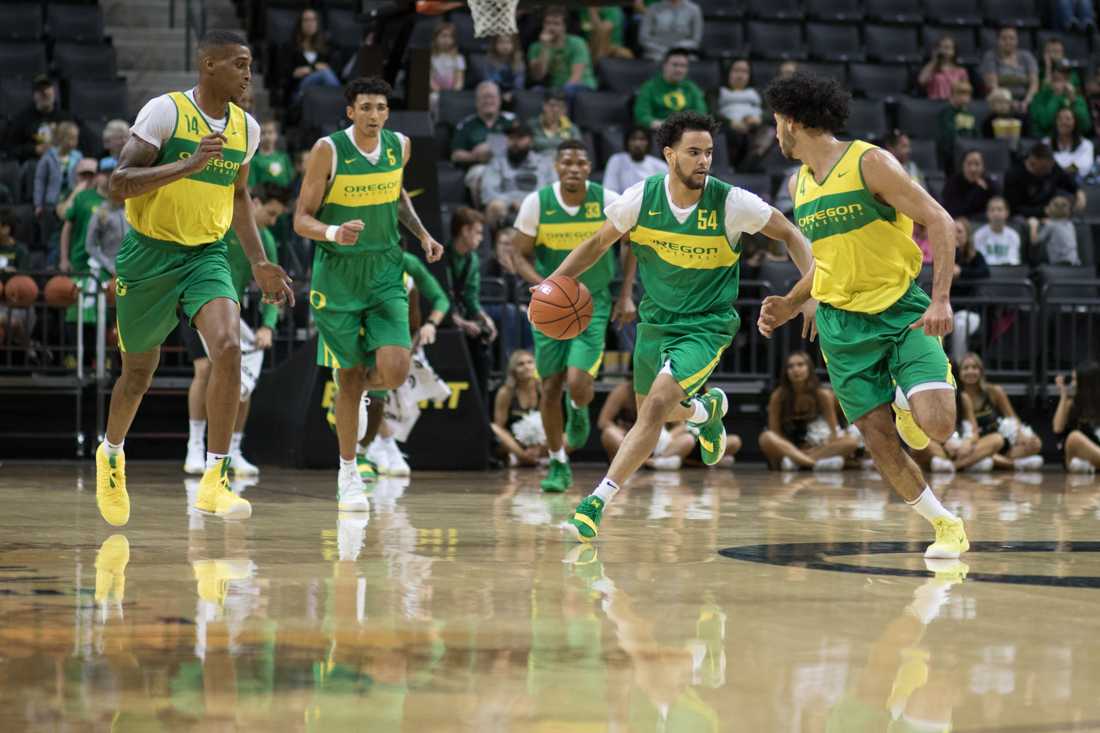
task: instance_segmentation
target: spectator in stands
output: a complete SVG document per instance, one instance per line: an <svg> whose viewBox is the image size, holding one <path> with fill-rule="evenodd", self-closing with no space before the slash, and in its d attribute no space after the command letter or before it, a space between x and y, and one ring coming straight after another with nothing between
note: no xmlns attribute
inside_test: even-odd
<svg viewBox="0 0 1100 733"><path fill-rule="evenodd" d="M1087 82L1084 87L1087 107L1092 121L1092 127L1088 128L1090 137L1097 137L1100 133L1100 66L1097 66L1090 75Z"/></svg>
<svg viewBox="0 0 1100 733"><path fill-rule="evenodd" d="M1043 141L1052 147L1055 162L1065 171L1080 181L1091 171L1095 161L1094 148L1092 141L1082 135L1082 129L1079 125L1079 120L1075 111L1067 107L1062 107L1057 112L1055 119L1055 133L1053 138L1047 138Z"/></svg>
<svg viewBox="0 0 1100 733"><path fill-rule="evenodd" d="M571 100L579 90L596 89L596 81L587 44L580 37L566 33L567 13L564 7L550 6L543 13L542 29L538 41L532 44L528 50L528 74L530 81L552 88L563 90Z"/></svg>
<svg viewBox="0 0 1100 733"><path fill-rule="evenodd" d="M1050 146L1042 142L1034 144L1025 159L1012 165L1005 178L1004 189L1008 205L1017 216L1037 217L1042 215L1047 204L1059 191L1074 196L1074 210L1083 210L1086 202L1084 193L1073 176L1067 173L1055 162Z"/></svg>
<svg viewBox="0 0 1100 733"><path fill-rule="evenodd" d="M970 82L966 69L958 64L956 54L956 43L954 38L948 35L943 35L938 38L932 52L932 57L921 69L918 76L918 83L924 90L928 99L947 99L951 97L954 85L962 81Z"/></svg>
<svg viewBox="0 0 1100 733"><path fill-rule="evenodd" d="M541 386L536 369L533 355L527 350L515 350L509 358L504 384L499 389L494 400L494 415L491 427L497 442L497 453L499 457L508 461L509 465L533 467L547 456L546 442L539 409L541 398Z"/></svg>
<svg viewBox="0 0 1100 733"><path fill-rule="evenodd" d="M894 128L884 139L884 146L897 160L910 177L914 181L923 188L927 189L924 175L917 163L910 158L911 144L908 134Z"/></svg>
<svg viewBox="0 0 1100 733"><path fill-rule="evenodd" d="M1014 110L1011 94L1006 88L992 90L987 99L991 112L982 124L982 136L987 139L1003 139L1015 148L1023 129L1023 116Z"/></svg>
<svg viewBox="0 0 1100 733"><path fill-rule="evenodd" d="M974 286L967 284L958 284L989 278L990 270L982 254L977 249L973 240L969 221L963 217L956 217L955 222L957 244L953 276L952 295L960 297L970 297L974 295ZM979 313L963 308L957 308L954 315L954 329L951 334L950 357L958 363L968 351L968 338L977 332L981 324L981 319Z"/></svg>
<svg viewBox="0 0 1100 733"><path fill-rule="evenodd" d="M979 133L976 117L970 108L972 97L972 86L966 79L955 82L952 87L948 105L941 110L938 117L937 142L937 150L942 167L949 175L955 171L955 160L958 139L972 139L978 137Z"/></svg>
<svg viewBox="0 0 1100 733"><path fill-rule="evenodd" d="M546 155L556 150L558 145L565 140L581 140L581 132L567 116L567 101L564 93L559 90L548 90L545 94L541 114L529 120L528 125L534 132L533 145L535 152L541 155Z"/></svg>
<svg viewBox="0 0 1100 733"><path fill-rule="evenodd" d="M87 270L88 257L85 245L87 227L93 212L109 195L109 169L100 170L98 162L91 158L84 158L77 165L77 183L70 195L58 205L57 214L64 221L60 235L60 246L59 269L63 272L83 272ZM115 161L112 157L103 161Z"/></svg>
<svg viewBox="0 0 1100 733"><path fill-rule="evenodd" d="M599 413L597 422L602 444L610 461L614 459L627 433L637 420L637 401L630 381L618 384L608 395ZM695 447L696 437L686 429L685 423L680 422L663 426L657 443L645 465L649 468L657 470L678 470ZM728 434L727 439L727 454L733 456L740 450L741 441L738 435Z"/></svg>
<svg viewBox="0 0 1100 733"><path fill-rule="evenodd" d="M481 183L481 200L485 206L486 214L491 227L496 228L516 214L526 195L553 182L555 178L552 165L547 158L533 152L533 131L526 125L518 121L507 133L507 151L505 155L496 157L486 167Z"/></svg>
<svg viewBox="0 0 1100 733"><path fill-rule="evenodd" d="M1085 99L1076 92L1068 77L1068 68L1063 66L1053 69L1049 84L1044 84L1029 106L1030 128L1031 134L1037 137L1047 137L1054 131L1056 115L1060 109L1067 108L1071 110L1077 119L1078 129L1087 130L1092 127Z"/></svg>
<svg viewBox="0 0 1100 733"><path fill-rule="evenodd" d="M321 27L320 18L317 10L305 7L299 17L296 27L292 46L284 52L283 57L291 71L290 75L286 82L286 98L298 102L307 87L314 86L340 87L340 81L332 67L338 65L338 61L330 50L327 37Z"/></svg>
<svg viewBox="0 0 1100 733"><path fill-rule="evenodd" d="M605 188L619 193L650 176L667 173L668 169L665 161L650 154L652 146L651 133L647 127L636 125L627 132L624 143L625 151L613 154L608 161L605 170L603 184Z"/></svg>
<svg viewBox="0 0 1100 733"><path fill-rule="evenodd" d="M703 29L703 15L700 7L690 0L662 0L647 7L641 21L639 33L639 42L642 47L645 58L656 61L662 60L670 49L681 48L696 51L701 48Z"/></svg>
<svg viewBox="0 0 1100 733"><path fill-rule="evenodd" d="M730 164L737 170L759 170L759 164L775 141L775 129L764 121L762 99L758 91L750 85L751 66L747 59L737 59L731 65L728 73L727 84L720 89L717 104L719 118L728 123L727 134L729 145Z"/></svg>
<svg viewBox="0 0 1100 733"><path fill-rule="evenodd" d="M1043 46L1043 64L1040 77L1040 86L1050 81L1054 69L1060 67L1067 67L1070 81L1076 92L1080 94L1084 89L1081 78L1071 62L1066 59L1064 44L1060 38L1053 36L1047 39Z"/></svg>
<svg viewBox="0 0 1100 733"><path fill-rule="evenodd" d="M793 60L786 60L780 63L777 73L777 78L782 79L787 79L794 75L798 69L798 62Z"/></svg>
<svg viewBox="0 0 1100 733"><path fill-rule="evenodd" d="M72 119L70 114L61 108L55 84L47 75L42 74L34 77L32 84L32 105L15 115L7 129L7 139L5 147L9 155L21 162L39 158L45 153L48 147L52 130L58 123Z"/></svg>
<svg viewBox="0 0 1100 733"><path fill-rule="evenodd" d="M1065 436L1059 447L1063 450L1066 467L1070 473L1093 474L1100 465L1100 365L1095 361L1089 361L1079 365L1073 373L1070 384L1061 373L1054 378L1059 394L1059 401L1051 423L1054 434Z"/></svg>
<svg viewBox="0 0 1100 733"><path fill-rule="evenodd" d="M436 27L432 37L430 62L431 66L430 83L432 107L434 110L439 91L451 91L463 89L465 85L466 59L459 50L457 40L457 29L453 23L443 22Z"/></svg>
<svg viewBox="0 0 1100 733"><path fill-rule="evenodd" d="M83 155L76 147L79 139L79 129L75 123L66 121L58 124L53 132L53 142L37 163L35 172L33 194L34 211L40 227L41 241L45 244L50 262L56 262L55 248L60 227L60 221L57 215L57 205L67 197L76 184L76 168Z"/></svg>
<svg viewBox="0 0 1100 733"><path fill-rule="evenodd" d="M479 211L466 207L461 207L453 213L451 224L451 245L445 249L443 261L447 275L451 301L453 307L450 315L455 326L462 330L465 336L482 395L486 394L489 372L488 346L497 338L496 325L490 316L482 310L480 287L481 275L478 251L484 235L485 218Z"/></svg>
<svg viewBox="0 0 1100 733"><path fill-rule="evenodd" d="M0 272L11 273L25 271L30 269L30 254L27 245L18 241L13 237L17 221L14 211L8 207L0 208Z"/></svg>
<svg viewBox="0 0 1100 733"><path fill-rule="evenodd" d="M1015 111L1026 112L1033 98L1038 91L1038 63L1029 51L1018 49L1018 31L1009 25L999 29L996 49L987 51L983 58L980 68L987 90L991 91L1000 88L1007 89L1011 94Z"/></svg>
<svg viewBox="0 0 1100 733"><path fill-rule="evenodd" d="M249 180L249 188L269 183L289 188L295 176L295 170L288 153L280 147L280 126L278 121L270 119L263 122L261 129L260 144L250 163Z"/></svg>
<svg viewBox="0 0 1100 733"><path fill-rule="evenodd" d="M999 187L996 180L986 172L983 154L978 150L969 150L963 154L959 171L946 180L941 199L945 208L953 217L971 217L984 215L990 199L999 194Z"/></svg>
<svg viewBox="0 0 1100 733"><path fill-rule="evenodd" d="M667 52L659 74L647 80L639 89L634 102L634 123L655 130L659 128L665 119L674 113L686 110L707 114L708 112L705 96L701 89L687 77L690 66L689 52L684 49L676 48Z"/></svg>
<svg viewBox="0 0 1100 733"><path fill-rule="evenodd" d="M481 180L486 164L493 158L492 149L488 141L490 134L505 134L515 121L514 115L510 112L501 112L501 92L493 81L484 81L477 85L475 93L476 112L460 121L456 127L452 140L451 162L467 169L465 183L470 190L475 203L480 201Z"/></svg>
<svg viewBox="0 0 1100 733"><path fill-rule="evenodd" d="M1046 261L1053 265L1066 265L1081 266L1075 225L1070 219L1071 213L1071 203L1068 197L1057 195L1049 202L1045 210L1046 216L1042 221L1034 217L1029 217L1028 222L1032 247L1045 247Z"/></svg>
<svg viewBox="0 0 1100 733"><path fill-rule="evenodd" d="M124 146L130 135L128 122L121 119L111 119L105 126L102 135L102 144L104 151L104 157L108 157L118 159Z"/></svg>
<svg viewBox="0 0 1100 733"><path fill-rule="evenodd" d="M613 5L601 7L592 7L579 11L582 31L588 40L591 56L594 62L605 57L633 59L635 54L624 46L625 15L621 7Z"/></svg>
<svg viewBox="0 0 1100 733"><path fill-rule="evenodd" d="M1053 0L1052 5L1054 27L1060 30L1095 30L1096 26L1093 5L1093 0Z"/></svg>
<svg viewBox="0 0 1100 733"><path fill-rule="evenodd" d="M85 243L87 252L89 269L96 275L104 271L116 276L115 260L123 238L130 228L123 204L108 197L93 213L88 224Z"/></svg>
<svg viewBox="0 0 1100 733"><path fill-rule="evenodd" d="M1019 233L1013 228L1006 225L1011 211L1003 196L992 196L988 202L986 212L988 223L977 230L974 234L974 245L984 258L988 265L1021 265L1021 239Z"/></svg>
<svg viewBox="0 0 1100 733"><path fill-rule="evenodd" d="M505 103L511 105L514 91L525 87L526 71L522 52L519 48L516 35L503 34L491 37L488 44L485 62L485 80L495 83Z"/></svg>
<svg viewBox="0 0 1100 733"><path fill-rule="evenodd" d="M767 460L770 468L774 470L795 471L801 468L812 468L816 470L836 471L844 469L845 458L853 456L858 449L858 440L841 429L838 422L834 392L820 384L811 356L806 351L795 351L788 356L779 379L779 386L772 392L768 404L767 429L759 436L759 445Z"/></svg>

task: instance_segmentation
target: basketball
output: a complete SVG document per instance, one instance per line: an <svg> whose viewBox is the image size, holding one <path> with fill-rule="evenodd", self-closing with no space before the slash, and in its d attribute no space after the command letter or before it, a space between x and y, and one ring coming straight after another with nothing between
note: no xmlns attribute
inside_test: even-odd
<svg viewBox="0 0 1100 733"><path fill-rule="evenodd" d="M39 287L33 279L26 275L15 275L8 280L4 288L5 299L9 306L20 308L32 306L39 296Z"/></svg>
<svg viewBox="0 0 1100 733"><path fill-rule="evenodd" d="M63 308L70 306L76 303L79 297L78 287L73 279L65 275L57 275L48 280L45 287L45 298L48 305L52 307Z"/></svg>
<svg viewBox="0 0 1100 733"><path fill-rule="evenodd" d="M591 321L593 313L593 302L590 292L584 284L571 277L565 276L553 276L542 282L534 289L528 311L530 322L540 332L550 338L558 340L566 340L574 338L584 331Z"/></svg>

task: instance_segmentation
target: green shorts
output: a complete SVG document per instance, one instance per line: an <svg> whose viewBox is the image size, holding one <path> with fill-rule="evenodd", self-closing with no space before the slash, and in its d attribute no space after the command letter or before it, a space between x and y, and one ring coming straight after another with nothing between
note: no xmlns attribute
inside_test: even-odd
<svg viewBox="0 0 1100 733"><path fill-rule="evenodd" d="M634 369L634 389L637 394L647 395L658 374L667 369L688 397L692 396L707 380L718 364L725 349L729 347L739 328L740 320L735 310L714 313L692 314L675 314L642 303L641 321L638 325L633 359Z"/></svg>
<svg viewBox="0 0 1100 733"><path fill-rule="evenodd" d="M319 247L314 258L310 297L311 311L319 333L317 364L336 368L345 368L373 363L373 352L383 346L411 347L408 297L403 278L403 260L401 250L396 248L382 253L360 254L333 254Z"/></svg>
<svg viewBox="0 0 1100 733"><path fill-rule="evenodd" d="M564 372L569 366L578 369L595 378L599 370L603 357L607 326L610 319L612 304L610 292L606 290L600 293L593 294L593 317L586 330L571 340L558 340L547 337L537 330L533 329L536 369L539 376L544 378Z"/></svg>
<svg viewBox="0 0 1100 733"><path fill-rule="evenodd" d="M116 309L118 344L123 352L142 353L158 347L179 324L176 306L181 306L187 319L192 322L197 312L208 302L220 298L238 301L227 259L227 246L221 242L197 246L185 246L148 238L131 229L123 238L116 260Z"/></svg>
<svg viewBox="0 0 1100 733"><path fill-rule="evenodd" d="M858 699L852 693L847 693L841 699L828 713L825 728L826 733L887 733L892 722L891 714L885 708L885 703L881 706L872 706Z"/></svg>
<svg viewBox="0 0 1100 733"><path fill-rule="evenodd" d="M881 313L871 314L841 310L823 303L819 306L816 319L820 344L834 391L849 422L853 422L881 405L893 402L897 385L907 396L917 386L934 384L955 385L949 361L938 337L927 336L922 329L913 330L909 326L920 318L930 303L928 295L914 283L898 301Z"/></svg>

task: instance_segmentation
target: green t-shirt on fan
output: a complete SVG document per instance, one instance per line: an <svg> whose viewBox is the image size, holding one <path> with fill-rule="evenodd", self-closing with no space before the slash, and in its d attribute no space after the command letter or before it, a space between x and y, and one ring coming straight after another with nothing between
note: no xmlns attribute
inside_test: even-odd
<svg viewBox="0 0 1100 733"><path fill-rule="evenodd" d="M592 63L587 44L580 37L573 35L566 35L564 45L560 48L551 48L550 53L550 59L546 79L550 87L558 89L564 87L571 77L573 64L582 63L585 68L579 83L594 90L597 86L592 67ZM528 54L528 62L540 58L542 54L543 44L535 41L530 47Z"/></svg>
<svg viewBox="0 0 1100 733"><path fill-rule="evenodd" d="M69 260L73 271L78 273L88 270L89 260L85 245L85 241L88 225L94 212L105 199L96 188L90 187L76 194L65 214L65 220L72 223L69 251Z"/></svg>
<svg viewBox="0 0 1100 733"><path fill-rule="evenodd" d="M251 160L248 183L249 187L270 183L289 188L294 178L295 172L290 158L286 152L280 150L276 150L269 154L257 151Z"/></svg>

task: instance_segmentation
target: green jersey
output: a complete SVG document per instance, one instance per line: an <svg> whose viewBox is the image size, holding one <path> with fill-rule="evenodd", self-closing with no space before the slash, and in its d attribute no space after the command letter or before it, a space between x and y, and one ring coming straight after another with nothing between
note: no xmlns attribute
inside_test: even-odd
<svg viewBox="0 0 1100 733"><path fill-rule="evenodd" d="M535 270L544 278L552 274L574 249L597 233L606 219L604 212L604 189L598 184L589 181L585 198L575 214L565 211L556 194L554 186L548 186L538 190L539 212L537 232L535 236ZM607 290L616 273L616 264L614 251L610 248L600 259L579 278L594 296Z"/></svg>
<svg viewBox="0 0 1100 733"><path fill-rule="evenodd" d="M294 177L294 170L287 152L276 150L271 153L267 153L257 150L250 163L249 178L249 186L251 187L267 183L272 183L285 187L289 187Z"/></svg>
<svg viewBox="0 0 1100 733"><path fill-rule="evenodd" d="M402 185L404 158L402 139L397 133L383 129L380 135L378 162L373 163L361 152L353 140L349 130L341 130L327 137L335 150L335 172L316 218L327 225L339 225L355 219L363 220L364 226L355 245L348 246L325 241L317 242L320 248L341 255L384 252L399 247L398 210Z"/></svg>
<svg viewBox="0 0 1100 733"><path fill-rule="evenodd" d="M227 256L233 285L238 295L238 299L242 298L253 279L251 266L238 238L234 230L230 229L222 240L227 246ZM278 263L278 253L274 238L267 228L259 228L261 242L267 259L274 263ZM277 305L265 303L261 306L262 320L262 326L273 328L277 322L279 313Z"/></svg>
<svg viewBox="0 0 1100 733"><path fill-rule="evenodd" d="M88 225L94 212L105 199L94 186L76 194L65 214L65 220L72 223L71 229L69 251L69 259L73 272L82 272L87 270L89 260L85 245L85 241Z"/></svg>
<svg viewBox="0 0 1100 733"><path fill-rule="evenodd" d="M405 275L417 289L421 295L430 303L433 311L437 310L445 314L450 310L450 301L442 286L419 257L406 251L403 255L403 262ZM408 288L410 283L406 282Z"/></svg>

